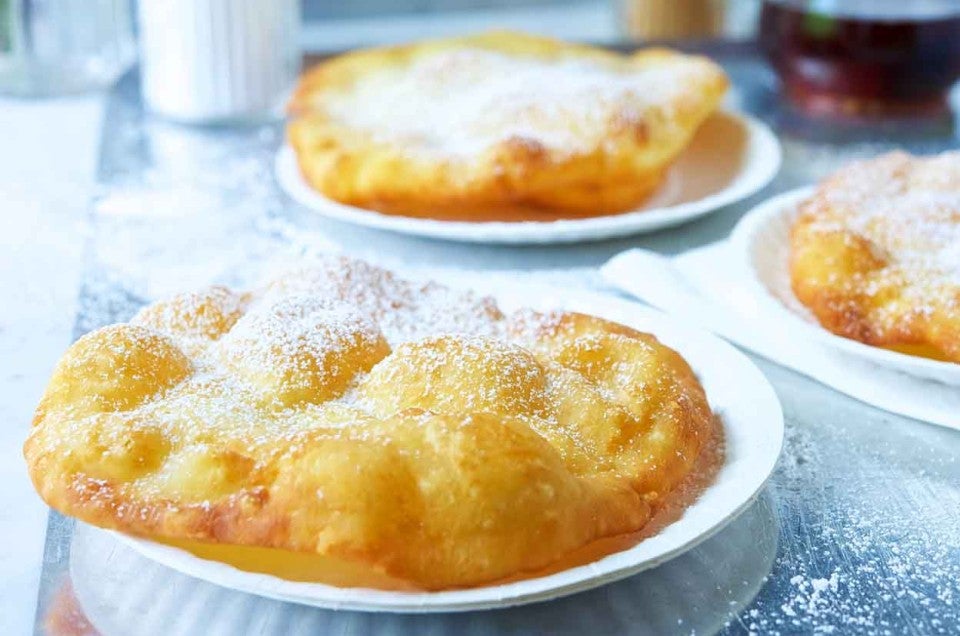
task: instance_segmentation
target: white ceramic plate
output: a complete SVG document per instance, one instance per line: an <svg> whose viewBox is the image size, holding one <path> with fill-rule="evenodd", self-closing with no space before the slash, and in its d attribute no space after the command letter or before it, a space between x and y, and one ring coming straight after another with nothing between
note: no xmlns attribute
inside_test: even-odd
<svg viewBox="0 0 960 636"><path fill-rule="evenodd" d="M714 482L685 511L682 517L655 535L622 552L612 554L591 563L538 578L477 588L435 592L402 592L357 588L343 588L315 583L293 582L268 575L242 571L222 563L204 560L184 550L117 534L122 540L147 557L186 574L230 588L275 599L334 609L404 612L444 612L496 608L546 600L602 585L657 565L689 549L718 531L754 500L774 468L781 449L783 433L782 412L776 395L760 371L741 352L717 338L704 332L678 327L668 316L630 302L600 295L539 286L519 285L508 290L479 290L495 294L504 310L528 306L543 310L557 308L588 312L656 334L666 344L681 352L697 373L707 393L711 406L723 422L726 456Z"/></svg>
<svg viewBox="0 0 960 636"><path fill-rule="evenodd" d="M778 171L781 161L781 149L776 137L766 125L746 115L720 111L707 121L668 172L664 184L637 210L615 215L573 220L509 222L468 222L422 219L385 214L332 201L311 187L302 177L292 147L281 147L275 162L276 176L280 185L295 201L327 217L368 227L425 237L467 242L506 244L549 244L601 239L654 231L687 222L750 196L770 182Z"/></svg>
<svg viewBox="0 0 960 636"><path fill-rule="evenodd" d="M785 331L792 330L809 338L877 364L919 377L930 379L953 385L960 385L960 364L939 361L900 353L869 345L836 335L823 328L808 309L796 298L791 289L789 269L789 232L798 211L798 204L814 190L808 187L787 192L764 202L741 219L731 235L732 250L740 261L738 271L756 303L756 308L773 324Z"/></svg>

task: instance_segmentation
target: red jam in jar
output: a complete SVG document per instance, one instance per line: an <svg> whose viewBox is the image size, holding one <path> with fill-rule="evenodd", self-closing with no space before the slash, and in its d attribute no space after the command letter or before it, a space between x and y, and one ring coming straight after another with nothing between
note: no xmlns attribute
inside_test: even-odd
<svg viewBox="0 0 960 636"><path fill-rule="evenodd" d="M766 0L762 9L759 33L760 43L781 79L786 93L792 101L807 111L857 115L893 113L914 114L944 110L949 88L960 75L960 0Z"/></svg>

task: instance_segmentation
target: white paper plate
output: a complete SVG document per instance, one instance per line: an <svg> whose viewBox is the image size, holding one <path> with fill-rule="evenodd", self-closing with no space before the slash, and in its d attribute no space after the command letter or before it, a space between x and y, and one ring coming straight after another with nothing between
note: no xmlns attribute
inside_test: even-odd
<svg viewBox="0 0 960 636"><path fill-rule="evenodd" d="M661 341L681 352L698 374L713 409L723 422L727 457L715 480L675 523L633 547L582 566L538 578L492 586L440 592L397 592L288 581L267 575L242 571L225 564L202 559L184 550L118 534L122 540L147 557L186 574L231 588L275 599L334 609L404 612L444 612L496 608L546 600L602 585L657 565L697 545L727 524L755 498L774 468L781 449L783 433L782 413L775 393L760 371L742 353L710 334L676 326L668 316L630 302L604 296L538 286L519 285L507 291L482 290L495 294L504 310L528 306L540 309L560 308L588 312L656 334Z"/></svg>
<svg viewBox="0 0 960 636"><path fill-rule="evenodd" d="M778 172L781 161L781 149L777 138L766 125L749 116L720 111L704 123L688 147L670 169L664 183L643 206L634 211L596 218L539 222L465 222L422 219L380 213L332 201L311 187L302 177L292 148L284 145L278 153L275 164L276 176L280 185L295 201L327 217L368 227L425 237L468 242L507 244L549 244L601 239L654 231L687 222L750 196L769 183Z"/></svg>
<svg viewBox="0 0 960 636"><path fill-rule="evenodd" d="M822 327L811 313L796 297L791 289L789 267L789 232L798 211L798 204L814 191L808 187L787 192L764 202L741 219L731 235L731 245L736 258L740 259L738 270L746 287L756 300L755 307L773 324L783 331L796 330L796 333L877 364L919 377L930 379L953 385L960 385L960 364L913 356L869 345L836 335Z"/></svg>
<svg viewBox="0 0 960 636"><path fill-rule="evenodd" d="M597 589L558 600L478 613L408 614L332 611L246 594L181 574L146 558L105 531L78 522L70 544L70 582L83 613L102 636L222 636L251 634L293 636L341 635L412 636L502 635L506 636L620 634L628 624L633 634L675 634L679 624L689 634L716 634L748 605L764 584L776 557L779 529L773 500L765 490L753 504L721 531L692 550L660 566Z"/></svg>

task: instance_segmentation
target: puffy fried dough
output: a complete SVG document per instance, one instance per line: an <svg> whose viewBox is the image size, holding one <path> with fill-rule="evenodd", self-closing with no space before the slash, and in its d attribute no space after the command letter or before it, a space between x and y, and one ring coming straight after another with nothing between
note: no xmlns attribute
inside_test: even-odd
<svg viewBox="0 0 960 636"><path fill-rule="evenodd" d="M24 450L36 489L51 506L90 523L156 539L272 548L334 557L427 589L475 585L545 567L595 540L641 530L665 496L690 472L711 429L711 414L702 388L684 359L649 335L594 317L571 313L503 315L489 299L405 281L365 264L343 260L290 275L248 294L217 288L164 300L145 309L130 322L100 329L78 340L58 363Z"/></svg>
<svg viewBox="0 0 960 636"><path fill-rule="evenodd" d="M313 187L334 200L391 213L452 219L478 218L485 209L490 218L510 220L510 211L519 207L549 209L554 215L575 217L614 213L633 208L655 189L671 161L681 152L702 122L716 109L728 80L720 68L704 58L657 49L626 56L588 47L517 33L499 32L359 51L322 62L304 74L290 107L294 118L287 131L302 174Z"/></svg>
<svg viewBox="0 0 960 636"><path fill-rule="evenodd" d="M792 287L799 300L809 308L824 327L839 335L873 345L888 347L960 363L960 153L954 152L923 158L896 152L872 160L854 162L821 183L814 195L800 205L800 213L792 228L790 264Z"/></svg>

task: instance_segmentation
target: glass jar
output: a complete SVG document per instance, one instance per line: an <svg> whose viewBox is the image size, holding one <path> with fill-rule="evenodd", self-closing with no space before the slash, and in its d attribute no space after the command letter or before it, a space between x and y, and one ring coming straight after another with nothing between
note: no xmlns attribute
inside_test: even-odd
<svg viewBox="0 0 960 636"><path fill-rule="evenodd" d="M897 114L922 114L946 110L948 90L960 75L960 1L944 0L765 0L761 15L759 34L761 45L781 79L786 96L804 111L852 115Z"/></svg>
<svg viewBox="0 0 960 636"><path fill-rule="evenodd" d="M26 97L55 95L88 91L109 85L135 61L136 46L133 30L133 14L130 0L0 0L0 94Z"/></svg>

